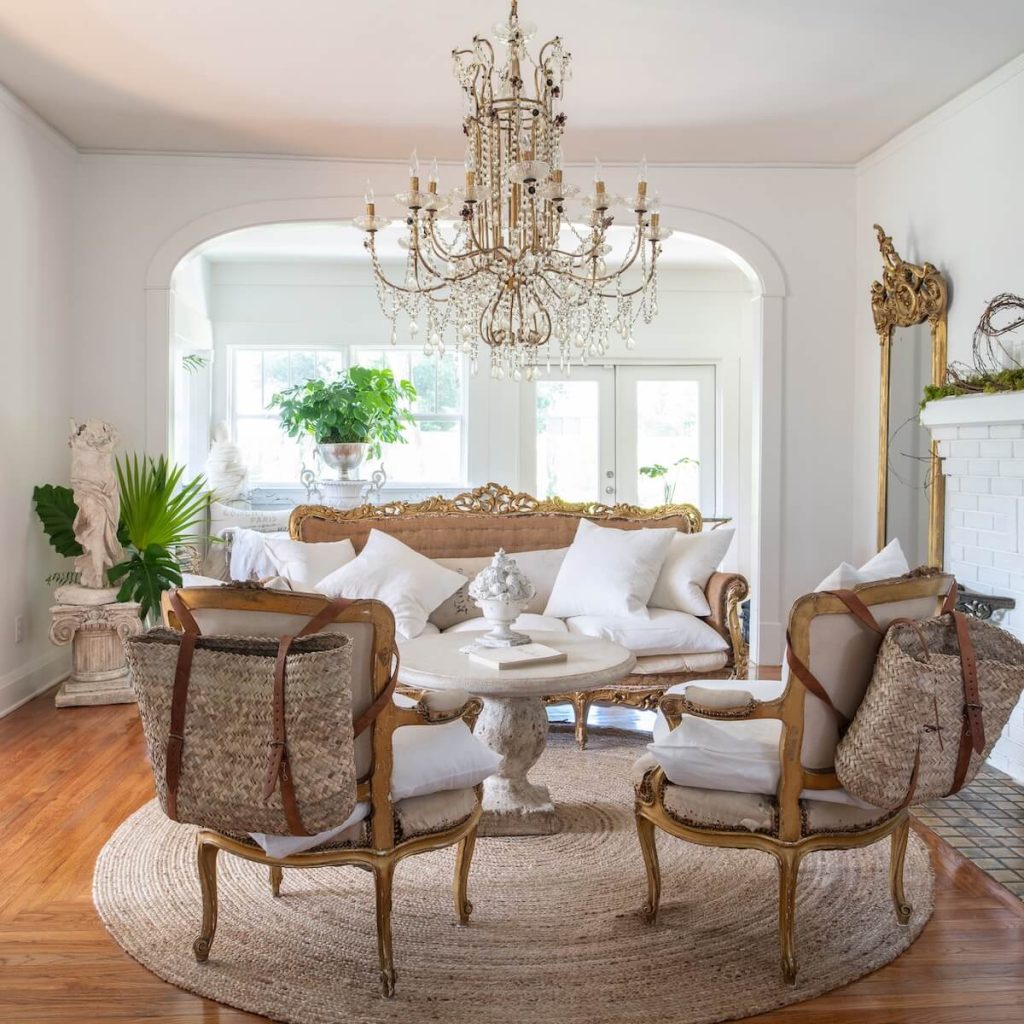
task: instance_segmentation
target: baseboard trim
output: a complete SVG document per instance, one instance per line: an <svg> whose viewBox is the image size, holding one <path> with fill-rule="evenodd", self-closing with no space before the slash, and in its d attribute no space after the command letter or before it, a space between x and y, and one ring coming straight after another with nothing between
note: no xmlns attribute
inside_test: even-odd
<svg viewBox="0 0 1024 1024"><path fill-rule="evenodd" d="M66 651L53 651L41 656L0 678L0 718L6 716L51 687L62 681L70 672L70 653Z"/></svg>

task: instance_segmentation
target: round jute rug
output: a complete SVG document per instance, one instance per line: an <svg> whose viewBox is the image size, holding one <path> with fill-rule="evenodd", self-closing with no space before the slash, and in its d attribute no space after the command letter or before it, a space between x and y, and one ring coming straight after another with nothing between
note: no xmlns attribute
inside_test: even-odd
<svg viewBox="0 0 1024 1024"><path fill-rule="evenodd" d="M145 805L118 828L99 856L94 877L94 902L117 943L157 975L186 990L279 1020L304 1024L429 1021L516 1024L528 1021L580 1024L695 1024L744 1017L832 990L893 960L917 937L933 908L933 876L926 847L912 835L906 870L907 893L915 909L908 927L898 926L887 886L888 841L862 851L810 855L801 870L797 910L798 985L791 989L781 981L777 937L777 879L774 859L763 853L702 848L659 835L664 895L657 925L647 926L638 914L645 895L645 877L633 822L629 767L643 749L639 738L595 731L586 752L577 751L569 734L555 730L535 775L552 788L562 829L555 836L478 840L470 878L470 896L475 907L469 927L454 924L451 894L452 849L404 860L396 870L393 924L398 988L394 1000L381 1000L378 987L372 878L357 869L285 870L282 899L272 899L265 868L221 854L219 925L208 964L196 964L190 947L199 927L201 904L194 862L193 828L168 822L155 802Z"/></svg>

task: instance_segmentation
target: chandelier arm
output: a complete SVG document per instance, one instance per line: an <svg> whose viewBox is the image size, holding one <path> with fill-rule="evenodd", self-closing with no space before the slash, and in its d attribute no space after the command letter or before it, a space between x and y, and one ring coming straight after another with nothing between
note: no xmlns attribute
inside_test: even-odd
<svg viewBox="0 0 1024 1024"><path fill-rule="evenodd" d="M606 293L599 291L593 293L604 299L628 298L641 293L650 285L654 278L655 270L655 262L653 258L651 264L646 276L639 285L629 291L610 293Z"/></svg>
<svg viewBox="0 0 1024 1024"><path fill-rule="evenodd" d="M402 292L408 294L422 294L430 296L430 293L441 290L449 286L447 282L441 282L440 284L414 288L400 285L395 283L389 279L377 259L373 259L373 267L376 278L386 287L398 292Z"/></svg>

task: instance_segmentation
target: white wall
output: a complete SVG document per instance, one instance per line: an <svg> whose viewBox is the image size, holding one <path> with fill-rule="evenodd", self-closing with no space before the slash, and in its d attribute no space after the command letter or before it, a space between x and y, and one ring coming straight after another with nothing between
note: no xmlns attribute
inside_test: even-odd
<svg viewBox="0 0 1024 1024"><path fill-rule="evenodd" d="M783 533L780 546L782 607L818 581L832 566L849 557L849 540L853 531L848 453L852 441L854 409L848 385L853 375L854 193L851 170L842 168L722 167L653 167L651 176L663 196L663 222L668 226L685 211L701 211L754 234L782 267L786 283L782 380L764 401L782 416ZM317 209L300 216L342 219L357 213L368 174L380 196L400 190L404 165L337 161L99 154L81 156L76 247L76 320L74 412L110 416L122 425L129 445L141 447L146 441L148 402L166 402L165 395L148 396L146 384L147 267L163 245L193 222L239 205L294 200L298 209ZM633 169L608 168L609 189L625 191L633 181ZM770 624L777 658L781 652L781 625ZM225 213L221 230L242 226ZM576 175L584 181L590 171L581 169ZM515 400L510 389L502 401Z"/></svg>
<svg viewBox="0 0 1024 1024"><path fill-rule="evenodd" d="M875 550L875 531L879 365L879 349L871 318L869 298L871 282L881 276L881 259L871 224L881 224L905 260L935 263L950 283L949 360L970 362L972 334L987 301L1004 290L1024 294L1024 57L1015 60L890 142L862 163L856 175L856 242L855 433L853 477L856 482L853 551L861 560Z"/></svg>
<svg viewBox="0 0 1024 1024"><path fill-rule="evenodd" d="M70 145L0 86L0 309L3 313L0 368L4 382L0 417L0 535L4 540L3 570L0 574L0 715L56 681L66 672L68 652L55 650L48 641L50 590L42 581L53 571L72 566L52 553L32 508L31 494L34 484L69 482L68 419L71 408L71 354L74 338L71 314L73 195L76 154ZM24 617L24 640L15 644L15 618Z"/></svg>
<svg viewBox="0 0 1024 1024"><path fill-rule="evenodd" d="M973 330L988 301L1001 291L1024 293L1024 129L1024 57L1018 58L898 137L862 163L857 173L857 278L855 407L858 411L853 453L855 487L853 548L859 558L875 549L879 354L870 314L869 293L871 281L880 275L881 261L870 225L881 224L905 260L934 263L950 284L949 360L970 362ZM1024 599L1009 585L1010 552L982 551L962 520L979 501L975 490L989 481L972 478L974 490L960 494L960 480L948 481L945 550L948 566L972 589L1015 596L1019 604L1001 623L1024 639ZM1024 780L1022 746L1005 735L993 755L999 767ZM1024 713L1024 704L1014 713L1019 731Z"/></svg>

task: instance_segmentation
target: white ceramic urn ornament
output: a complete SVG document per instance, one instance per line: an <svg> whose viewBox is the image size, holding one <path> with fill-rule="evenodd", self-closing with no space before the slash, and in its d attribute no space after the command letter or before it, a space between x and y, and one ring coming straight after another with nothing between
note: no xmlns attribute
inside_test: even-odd
<svg viewBox="0 0 1024 1024"><path fill-rule="evenodd" d="M512 630L511 625L519 616L536 592L532 583L519 569L515 560L507 555L504 549L499 549L489 566L481 571L469 585L468 592L482 612L485 619L492 627L490 631L477 637L476 644L485 647L507 647L532 643L530 636Z"/></svg>

